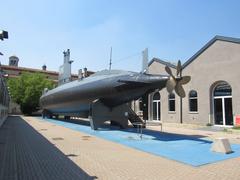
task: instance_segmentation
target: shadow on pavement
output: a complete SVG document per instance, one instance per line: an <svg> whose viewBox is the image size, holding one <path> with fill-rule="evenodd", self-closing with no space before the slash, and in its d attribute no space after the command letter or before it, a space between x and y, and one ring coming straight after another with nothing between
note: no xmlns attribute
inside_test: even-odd
<svg viewBox="0 0 240 180"><path fill-rule="evenodd" d="M95 176L90 176L67 157L73 155L65 155L57 148L50 142L27 123L19 116L10 116L5 122L0 129L0 180L8 180L12 179L17 180L57 180L91 180L98 178Z"/></svg>

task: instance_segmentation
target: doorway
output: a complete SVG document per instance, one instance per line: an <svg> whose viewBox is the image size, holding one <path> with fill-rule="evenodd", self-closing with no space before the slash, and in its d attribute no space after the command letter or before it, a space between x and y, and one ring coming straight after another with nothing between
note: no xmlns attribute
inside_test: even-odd
<svg viewBox="0 0 240 180"><path fill-rule="evenodd" d="M232 91L231 87L228 83L224 82L222 82L218 84L217 85L214 89L213 96L214 117L214 119L215 125L224 126L233 126L233 120L232 101Z"/></svg>
<svg viewBox="0 0 240 180"><path fill-rule="evenodd" d="M161 121L161 100L160 93L158 92L156 92L153 97L153 120L160 121Z"/></svg>

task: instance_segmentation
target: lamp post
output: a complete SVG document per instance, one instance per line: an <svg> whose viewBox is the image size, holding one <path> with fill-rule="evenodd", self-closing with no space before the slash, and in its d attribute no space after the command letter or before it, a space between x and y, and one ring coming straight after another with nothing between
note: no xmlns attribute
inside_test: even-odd
<svg viewBox="0 0 240 180"><path fill-rule="evenodd" d="M2 40L7 39L8 39L8 32L3 30L1 30L0 33L0 40L4 41ZM0 52L0 55L2 55L4 54Z"/></svg>
<svg viewBox="0 0 240 180"><path fill-rule="evenodd" d="M3 30L1 30L0 33L0 38L3 42L4 39L8 39L8 32Z"/></svg>
<svg viewBox="0 0 240 180"><path fill-rule="evenodd" d="M8 32L3 30L0 30L0 38L3 42L4 39L8 39ZM5 74L2 69L1 66L1 60L0 62L0 78L3 79L4 77L8 77L8 74ZM2 55L4 54L0 52L0 55Z"/></svg>

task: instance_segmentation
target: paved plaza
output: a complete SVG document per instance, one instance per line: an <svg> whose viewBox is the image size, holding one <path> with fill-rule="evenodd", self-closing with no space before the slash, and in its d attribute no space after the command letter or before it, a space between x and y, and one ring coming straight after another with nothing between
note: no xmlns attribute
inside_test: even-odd
<svg viewBox="0 0 240 180"><path fill-rule="evenodd" d="M0 179L6 180L11 179L68 179L109 179L113 180L122 179L192 179L227 179L236 180L240 179L240 157L226 160L211 164L195 167L144 152L102 139L94 136L69 129L46 121L42 121L35 117L10 116L0 129ZM235 132L231 133L220 131L214 131L203 129L196 127L185 126L163 125L163 132L193 135L202 135L212 140L217 137L228 137L231 143L240 143L240 134ZM159 126L147 127L156 130L160 130Z"/></svg>

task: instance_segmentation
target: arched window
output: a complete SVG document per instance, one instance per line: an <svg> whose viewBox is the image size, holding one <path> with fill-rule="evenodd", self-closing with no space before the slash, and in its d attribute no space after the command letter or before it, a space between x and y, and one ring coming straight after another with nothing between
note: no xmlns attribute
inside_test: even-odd
<svg viewBox="0 0 240 180"><path fill-rule="evenodd" d="M175 94L174 93L170 93L168 97L169 104L168 108L169 106L169 111L171 112L175 112Z"/></svg>
<svg viewBox="0 0 240 180"><path fill-rule="evenodd" d="M231 96L232 94L232 90L230 85L225 82L222 82L220 83L215 87L214 92L214 97L221 96Z"/></svg>
<svg viewBox="0 0 240 180"><path fill-rule="evenodd" d="M160 93L158 92L156 92L153 97L153 100L160 100Z"/></svg>
<svg viewBox="0 0 240 180"><path fill-rule="evenodd" d="M197 95L197 91L193 90L191 90L189 94L189 111L192 112L198 112L198 102Z"/></svg>

